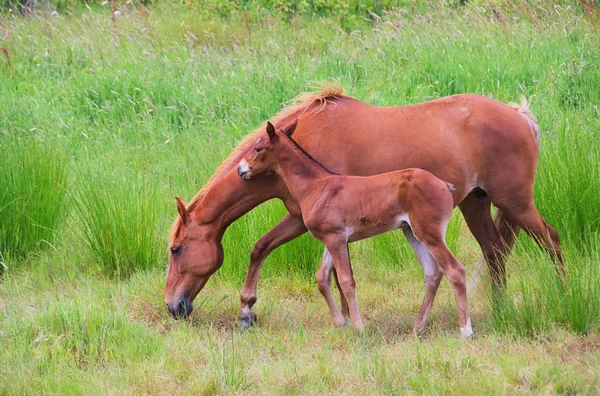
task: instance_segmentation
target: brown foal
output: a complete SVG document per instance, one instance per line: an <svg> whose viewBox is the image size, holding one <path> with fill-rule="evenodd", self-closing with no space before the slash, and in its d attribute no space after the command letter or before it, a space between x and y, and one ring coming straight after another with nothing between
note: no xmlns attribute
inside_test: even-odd
<svg viewBox="0 0 600 396"><path fill-rule="evenodd" d="M338 309L331 293L329 279L333 264L344 297L348 305L350 318L355 329L363 329L363 324L355 297L355 285L348 250L348 243L396 229L402 228L424 270L427 287L425 296L415 324L416 331L424 330L443 272L447 276L454 290L459 313L460 332L463 337L469 337L472 332L467 306L465 269L448 248L445 242L445 234L454 206L451 191L455 191L456 187L439 179L425 170L413 168L364 177L334 174L315 160L290 137L298 126L296 122L277 133L271 122L267 124L266 132L255 144L238 166L238 173L245 181L266 171L275 170L300 206L305 226L314 237L325 244L324 258L317 274L317 284L328 305L335 325L344 324L344 318Z"/></svg>

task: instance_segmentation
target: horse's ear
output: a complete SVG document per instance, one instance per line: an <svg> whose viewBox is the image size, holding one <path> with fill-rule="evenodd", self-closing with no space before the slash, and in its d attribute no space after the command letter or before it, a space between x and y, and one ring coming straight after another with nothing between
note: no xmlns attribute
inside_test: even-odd
<svg viewBox="0 0 600 396"><path fill-rule="evenodd" d="M289 125L288 127L283 130L283 133L289 137L291 137L291 136L294 132L295 131L298 124L298 119L296 119L293 124Z"/></svg>
<svg viewBox="0 0 600 396"><path fill-rule="evenodd" d="M267 122L267 125L266 130L270 140L272 142L276 139L276 135L274 126L269 122Z"/></svg>
<svg viewBox="0 0 600 396"><path fill-rule="evenodd" d="M179 197L175 197L176 199L178 212L182 219L183 224L187 226L190 222L191 216L188 210L187 210L185 201L183 201L183 199Z"/></svg>

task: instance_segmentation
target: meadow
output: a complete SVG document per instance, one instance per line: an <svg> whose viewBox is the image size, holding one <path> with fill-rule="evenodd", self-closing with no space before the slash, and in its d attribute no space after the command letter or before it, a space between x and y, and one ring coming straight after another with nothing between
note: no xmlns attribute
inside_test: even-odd
<svg viewBox="0 0 600 396"><path fill-rule="evenodd" d="M0 12L0 363L0 394L73 393L203 393L494 393L598 394L600 387L600 12L595 2L426 2L374 2L373 12L359 0L344 8L337 1L255 1L240 2L170 3L107 5L51 1L57 12L43 8L24 13L5 7ZM483 293L470 298L475 337L467 341L459 340L453 296L445 280L433 308L429 332L419 338L410 331L424 291L422 271L401 233L393 233L351 245L359 304L367 330L332 329L327 308L313 281L323 247L306 235L276 250L265 263L258 292L258 325L246 332L236 328L239 295L253 244L287 212L278 200L265 203L234 223L224 235L225 262L197 298L190 319L174 321L164 307L168 231L176 216L175 195L191 199L242 138L278 112L292 97L311 89L311 82L339 80L347 94L375 105L403 105L463 92L485 94L507 103L528 97L542 133L535 201L542 216L559 231L570 278L567 288L559 282L551 261L523 234L508 261L508 286L504 297L492 300ZM456 210L448 234L448 244L469 273L480 250Z"/></svg>

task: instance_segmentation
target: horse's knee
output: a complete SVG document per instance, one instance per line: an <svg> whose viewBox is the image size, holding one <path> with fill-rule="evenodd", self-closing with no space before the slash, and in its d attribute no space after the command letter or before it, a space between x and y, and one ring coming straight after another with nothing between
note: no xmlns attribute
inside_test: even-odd
<svg viewBox="0 0 600 396"><path fill-rule="evenodd" d="M264 259L268 253L269 246L269 242L270 241L261 239L262 240L257 241L252 251L250 256L251 262L254 262L264 260Z"/></svg>

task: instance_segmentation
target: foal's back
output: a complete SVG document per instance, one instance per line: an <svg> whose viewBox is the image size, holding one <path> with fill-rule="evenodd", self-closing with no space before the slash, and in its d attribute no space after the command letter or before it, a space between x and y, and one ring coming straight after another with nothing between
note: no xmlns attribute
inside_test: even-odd
<svg viewBox="0 0 600 396"><path fill-rule="evenodd" d="M421 228L424 224L436 223L445 228L450 217L453 206L453 198L450 191L452 185L439 179L429 172L421 169L412 168L367 177L340 175L332 175L322 179L311 198L302 204L302 210L306 226L318 238L320 234L336 232L346 233L349 241L359 240L405 226Z"/></svg>

